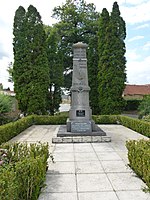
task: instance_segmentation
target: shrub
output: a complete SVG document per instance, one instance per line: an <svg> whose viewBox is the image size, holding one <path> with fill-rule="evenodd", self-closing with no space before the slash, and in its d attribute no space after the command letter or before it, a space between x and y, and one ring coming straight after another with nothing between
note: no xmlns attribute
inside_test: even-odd
<svg viewBox="0 0 150 200"><path fill-rule="evenodd" d="M67 116L60 116L62 115L58 116L60 115L53 116L49 116L45 115L46 116L42 115L34 115L34 123L38 125L57 125L66 124Z"/></svg>
<svg viewBox="0 0 150 200"><path fill-rule="evenodd" d="M23 144L16 143L12 144L6 143L0 146L7 151L7 161L9 162L5 162L1 165L0 170L0 199L5 200L15 199L24 200L34 200L38 198L40 191L41 187L42 187L45 180L47 165L47 159L49 155L48 150L48 144L32 144L28 147L27 143Z"/></svg>
<svg viewBox="0 0 150 200"><path fill-rule="evenodd" d="M150 122L150 115L148 115L144 117L141 119L144 121Z"/></svg>
<svg viewBox="0 0 150 200"><path fill-rule="evenodd" d="M137 140L133 140L126 142L126 146L128 150L128 154L129 164L130 166L140 178L142 178L145 183L146 183L149 188L149 192L150 190L150 140L143 140L135 141Z"/></svg>
<svg viewBox="0 0 150 200"><path fill-rule="evenodd" d="M139 106L138 111L139 109L140 118L143 118L141 117L146 116L150 114L150 95L146 95L146 97L145 95L140 105Z"/></svg>
<svg viewBox="0 0 150 200"><path fill-rule="evenodd" d="M30 158L25 158L24 160L17 162L15 167L16 175L16 179L18 182L19 183L18 188L18 199L23 200L34 200L38 198L39 194L45 180L46 168L46 166L44 162L44 158L42 157L38 157L34 158L32 157L28 157Z"/></svg>
<svg viewBox="0 0 150 200"><path fill-rule="evenodd" d="M116 115L93 115L92 117L96 124L116 124L118 120L118 116Z"/></svg>
<svg viewBox="0 0 150 200"><path fill-rule="evenodd" d="M0 144L1 144L8 141L9 140L14 137L27 128L33 124L33 116L29 116L24 118L23 118L17 121L13 122L0 126Z"/></svg>
<svg viewBox="0 0 150 200"><path fill-rule="evenodd" d="M16 174L14 170L11 166L8 165L8 166L4 168L0 166L0 199L3 200L14 200L18 199L18 186L16 178Z"/></svg>
<svg viewBox="0 0 150 200"><path fill-rule="evenodd" d="M118 119L119 121L122 125L131 129L148 137L150 137L150 123L145 121L133 118L132 118L125 116L119 116Z"/></svg>
<svg viewBox="0 0 150 200"><path fill-rule="evenodd" d="M0 114L3 114L8 112L12 110L12 100L10 96L3 94L0 93Z"/></svg>
<svg viewBox="0 0 150 200"><path fill-rule="evenodd" d="M9 112L12 110L12 99L9 95L1 94L0 92L0 125L5 124L11 121L11 118L10 117L5 114Z"/></svg>

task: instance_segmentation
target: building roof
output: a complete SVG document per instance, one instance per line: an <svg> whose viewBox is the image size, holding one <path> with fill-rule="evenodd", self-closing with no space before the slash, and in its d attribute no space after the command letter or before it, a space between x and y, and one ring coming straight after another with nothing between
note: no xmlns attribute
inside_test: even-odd
<svg viewBox="0 0 150 200"><path fill-rule="evenodd" d="M131 95L150 95L150 84L146 84L148 85L126 85L124 92L124 96Z"/></svg>

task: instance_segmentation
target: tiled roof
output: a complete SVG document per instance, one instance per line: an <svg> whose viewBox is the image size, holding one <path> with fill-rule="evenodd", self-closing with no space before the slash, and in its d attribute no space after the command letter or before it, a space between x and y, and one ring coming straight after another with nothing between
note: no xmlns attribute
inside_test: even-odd
<svg viewBox="0 0 150 200"><path fill-rule="evenodd" d="M126 85L124 92L124 96L131 95L150 95L150 84L146 84L148 85Z"/></svg>

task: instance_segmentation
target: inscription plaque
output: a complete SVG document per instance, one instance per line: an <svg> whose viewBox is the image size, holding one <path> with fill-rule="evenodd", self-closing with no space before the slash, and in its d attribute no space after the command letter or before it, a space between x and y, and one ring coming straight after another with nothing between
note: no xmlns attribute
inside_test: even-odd
<svg viewBox="0 0 150 200"><path fill-rule="evenodd" d="M85 117L85 110L76 110L76 116L79 117Z"/></svg>
<svg viewBox="0 0 150 200"><path fill-rule="evenodd" d="M86 63L87 65L86 61L79 60L79 67L82 68L86 68Z"/></svg>
<svg viewBox="0 0 150 200"><path fill-rule="evenodd" d="M92 131L91 128L91 123L89 122L72 122L71 125L71 132L76 133L76 132L81 133L87 133Z"/></svg>
<svg viewBox="0 0 150 200"><path fill-rule="evenodd" d="M79 48L78 50L78 48L74 50L74 58L85 58L86 56L86 50L84 49Z"/></svg>

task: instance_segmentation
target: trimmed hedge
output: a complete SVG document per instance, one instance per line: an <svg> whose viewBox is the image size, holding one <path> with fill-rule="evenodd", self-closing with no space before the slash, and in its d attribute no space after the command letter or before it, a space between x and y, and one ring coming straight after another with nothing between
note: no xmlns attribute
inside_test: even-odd
<svg viewBox="0 0 150 200"><path fill-rule="evenodd" d="M0 126L0 144L6 142L20 133L29 127L34 124L39 125L48 125L52 124L55 125L66 124L67 117L63 116L47 116L31 115L18 120L18 121L13 122Z"/></svg>
<svg viewBox="0 0 150 200"><path fill-rule="evenodd" d="M118 118L119 122L124 126L129 128L141 134L150 138L150 123L145 121L133 118L132 118L125 116L121 116L121 114Z"/></svg>
<svg viewBox="0 0 150 200"><path fill-rule="evenodd" d="M29 116L24 118L17 120L19 121L11 122L10 123L0 126L0 144L1 144L8 141L9 140L17 135L21 132L25 130L26 128L30 127L33 123L33 116Z"/></svg>
<svg viewBox="0 0 150 200"><path fill-rule="evenodd" d="M47 116L31 115L33 116L28 116L17 121L13 122L0 126L0 144L6 142L12 138L17 135L24 130L34 124L39 125L57 125L66 124L67 116L55 115L57 116ZM95 122L95 123L100 124L122 124L122 125L127 127L148 137L150 137L150 123L143 120L135 119L130 117L119 115L93 115L92 117Z"/></svg>
<svg viewBox="0 0 150 200"><path fill-rule="evenodd" d="M33 200L37 199L40 193L41 188L43 187L46 175L47 165L47 160L49 155L48 150L48 144L32 144L29 146L26 144L13 143L15 144L3 144L0 148L7 150L7 154L5 156L3 160L4 161L2 165L0 167L0 199L3 200L17 199L22 200Z"/></svg>
<svg viewBox="0 0 150 200"><path fill-rule="evenodd" d="M54 116L40 115L35 115L33 116L34 118L34 124L39 125L59 125L66 124L67 116L63 116L59 115L61 116L58 115Z"/></svg>
<svg viewBox="0 0 150 200"><path fill-rule="evenodd" d="M117 124L118 120L118 115L93 115L92 117L96 124Z"/></svg>
<svg viewBox="0 0 150 200"><path fill-rule="evenodd" d="M128 154L129 164L130 166L140 178L142 178L145 183L146 183L149 188L149 192L150 190L150 140L143 140L135 141L137 140L126 141L126 146L128 150Z"/></svg>

